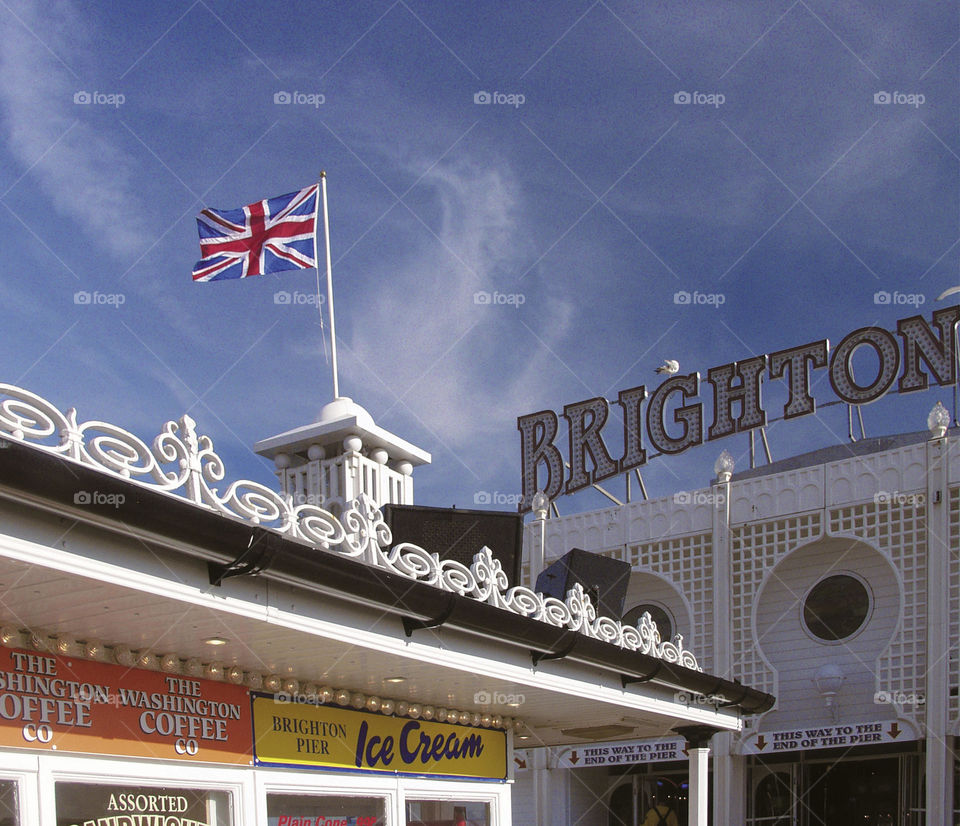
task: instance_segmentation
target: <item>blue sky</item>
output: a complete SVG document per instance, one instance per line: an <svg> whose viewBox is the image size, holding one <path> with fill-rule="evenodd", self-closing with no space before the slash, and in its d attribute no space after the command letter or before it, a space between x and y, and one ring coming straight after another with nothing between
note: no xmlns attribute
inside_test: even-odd
<svg viewBox="0 0 960 826"><path fill-rule="evenodd" d="M960 282L960 13L955 3L791 1L671 3L610 0L511 4L398 2L237 4L214 0L172 0L160 4L0 1L0 233L5 258L0 289L5 348L3 377L87 418L114 422L150 441L163 423L189 411L226 461L228 477L273 482L271 465L251 452L254 441L313 420L333 393L316 305L314 270L200 286L189 278L198 250L194 216L204 206L231 208L306 186L327 170L342 391L369 409L377 423L433 453L433 465L416 473L418 503L473 507L480 493L515 495L520 487L518 415L659 382L653 370L665 358L676 358L686 373L827 337L834 344L853 329L935 310L937 295ZM725 447L746 467L746 436L738 435L649 463L643 474L652 496L708 484L717 454ZM767 428L775 459L844 440L844 407ZM928 410L952 391L935 389L907 396L892 395L863 409L868 435L923 429ZM558 501L563 513L599 506L607 501L590 491ZM765 406L771 419L782 415L782 382L768 382ZM722 304L676 305L678 291L722 297ZM477 304L477 292L515 297L506 304ZM822 403L835 398L820 374L814 396ZM83 292L111 297L108 304L76 303ZM302 103L274 103L278 92L301 93ZM899 294L902 303L876 304L876 293ZM275 303L280 290L306 303ZM616 457L619 423L607 425Z"/></svg>

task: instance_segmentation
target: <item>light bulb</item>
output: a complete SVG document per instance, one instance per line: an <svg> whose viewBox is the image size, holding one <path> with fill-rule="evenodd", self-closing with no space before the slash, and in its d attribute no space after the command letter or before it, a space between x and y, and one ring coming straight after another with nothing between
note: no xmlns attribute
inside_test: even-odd
<svg viewBox="0 0 960 826"><path fill-rule="evenodd" d="M173 651L162 656L160 660L160 670L166 673L176 673L180 671L181 664L179 656Z"/></svg>
<svg viewBox="0 0 960 826"><path fill-rule="evenodd" d="M279 691L282 685L281 677L275 674L272 674L264 678L264 688L268 691L275 693Z"/></svg>
<svg viewBox="0 0 960 826"><path fill-rule="evenodd" d="M136 656L129 646L123 645L114 646L113 654L116 662L121 665L127 667L133 667L136 661Z"/></svg>
<svg viewBox="0 0 960 826"><path fill-rule="evenodd" d="M717 476L719 482L726 482L730 480L735 466L735 460L728 451L724 449L720 454L717 459L714 466L714 471Z"/></svg>
<svg viewBox="0 0 960 826"><path fill-rule="evenodd" d="M931 410L928 416L927 423L929 429L934 438L940 438L944 436L950 423L950 416L949 412L939 400Z"/></svg>

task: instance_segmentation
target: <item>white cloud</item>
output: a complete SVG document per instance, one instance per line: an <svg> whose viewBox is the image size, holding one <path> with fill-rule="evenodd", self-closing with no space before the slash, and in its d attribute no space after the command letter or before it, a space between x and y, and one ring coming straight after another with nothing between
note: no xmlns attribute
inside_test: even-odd
<svg viewBox="0 0 960 826"><path fill-rule="evenodd" d="M0 13L0 123L8 150L29 174L61 213L70 217L109 251L122 257L142 250L147 242L131 180L135 172L134 160L104 133L90 123L102 113L89 111L97 107L74 104L74 93L94 90L89 83L75 76L69 66L77 53L93 53L90 35L74 5L22 2ZM16 190L6 198L16 212ZM41 238L48 235L34 226Z"/></svg>
<svg viewBox="0 0 960 826"><path fill-rule="evenodd" d="M475 472L492 436L501 441L514 431L517 412L528 409L532 399L545 395L546 365L554 358L520 325L523 310L474 303L476 292L522 293L536 284L516 280L531 258L522 196L506 166L461 160L436 165L419 184L431 192L430 212L440 217L430 225L436 233L408 230L411 253L402 260L385 262L384 271L367 274L367 283L375 285L362 303L353 296L353 331L344 360L353 386L361 386L357 400L377 412L368 399L378 398L392 416L405 413L396 396ZM574 310L567 302L524 295L538 304L537 313L551 317L549 344L564 338ZM420 198L415 209L424 213Z"/></svg>

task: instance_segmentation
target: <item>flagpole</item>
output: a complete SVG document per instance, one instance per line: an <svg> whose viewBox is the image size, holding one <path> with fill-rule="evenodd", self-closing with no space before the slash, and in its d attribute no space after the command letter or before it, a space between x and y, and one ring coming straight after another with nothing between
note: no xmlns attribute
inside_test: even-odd
<svg viewBox="0 0 960 826"><path fill-rule="evenodd" d="M331 350L334 400L340 398L339 392L335 326L334 315L332 273L326 186L326 172L321 170L320 177L323 211L326 254L326 275L329 311ZM315 223L314 246L319 278L319 259L317 255L317 243L316 220Z"/></svg>

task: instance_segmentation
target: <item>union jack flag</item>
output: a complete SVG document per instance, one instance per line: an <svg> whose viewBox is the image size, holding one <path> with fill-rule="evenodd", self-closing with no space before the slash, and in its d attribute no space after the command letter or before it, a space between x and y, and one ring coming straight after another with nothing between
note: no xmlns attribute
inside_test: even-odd
<svg viewBox="0 0 960 826"><path fill-rule="evenodd" d="M261 201L233 210L204 209L197 218L202 259L194 265L193 281L210 281L241 278L296 269L312 268L316 266L314 247L318 185L314 184L300 191Z"/></svg>

